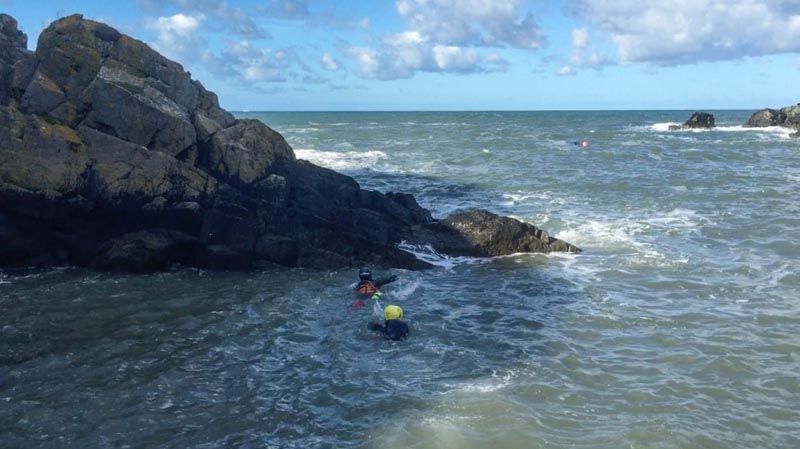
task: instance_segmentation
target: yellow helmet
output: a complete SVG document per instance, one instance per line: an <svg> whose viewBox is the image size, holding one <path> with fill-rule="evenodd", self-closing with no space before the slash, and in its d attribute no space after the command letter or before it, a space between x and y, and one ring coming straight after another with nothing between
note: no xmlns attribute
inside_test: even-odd
<svg viewBox="0 0 800 449"><path fill-rule="evenodd" d="M386 320L397 320L402 319L403 315L403 311L399 306L393 305L388 305L384 310L384 315Z"/></svg>

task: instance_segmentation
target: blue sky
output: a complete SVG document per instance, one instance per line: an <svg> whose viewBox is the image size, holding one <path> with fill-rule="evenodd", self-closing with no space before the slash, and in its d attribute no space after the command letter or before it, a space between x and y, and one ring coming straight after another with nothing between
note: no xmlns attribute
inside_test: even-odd
<svg viewBox="0 0 800 449"><path fill-rule="evenodd" d="M754 109L786 106L800 102L800 93L794 82L800 71L800 0L679 0L652 2L633 0L571 0L549 1L499 0L389 0L363 1L327 0L130 0L98 1L0 0L0 10L17 18L33 49L40 31L58 17L76 13L110 24L179 62L219 98L222 106L232 110L509 110L720 109Z"/></svg>

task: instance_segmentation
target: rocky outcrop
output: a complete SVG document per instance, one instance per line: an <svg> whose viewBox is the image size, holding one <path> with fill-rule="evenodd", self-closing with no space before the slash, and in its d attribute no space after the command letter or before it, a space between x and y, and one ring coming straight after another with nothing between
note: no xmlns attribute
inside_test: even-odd
<svg viewBox="0 0 800 449"><path fill-rule="evenodd" d="M701 129L709 129L715 127L715 118L712 114L704 112L696 112L682 125L670 125L669 130Z"/></svg>
<svg viewBox="0 0 800 449"><path fill-rule="evenodd" d="M417 227L413 236L409 239L409 243L418 244L430 244L437 252L457 256L487 257L527 252L551 252L555 251L579 253L580 249L568 243L549 236L547 232L534 226L509 217L502 217L483 210L474 210L455 213L443 220L430 223Z"/></svg>
<svg viewBox="0 0 800 449"><path fill-rule="evenodd" d="M756 112L751 116L745 126L750 127L761 127L778 126L785 122L786 118L786 115L781 113L781 111L767 108L768 109L763 109Z"/></svg>
<svg viewBox="0 0 800 449"><path fill-rule="evenodd" d="M297 159L284 137L257 120L238 120L219 107L218 100L179 65L113 28L75 15L58 20L41 33L35 54L26 50L26 39L12 18L0 14L0 198L0 266L55 265L69 264L138 272L162 270L176 263L202 267L245 269L260 266L342 267L366 264L422 269L428 265L396 247L398 242L412 238L428 238L444 251L456 254L495 255L524 251L577 250L533 227L511 219L475 212L437 221L408 194L363 190L354 179Z"/></svg>
<svg viewBox="0 0 800 449"><path fill-rule="evenodd" d="M0 105L7 105L11 97L11 85L13 81L14 71L14 66L17 61L27 58L31 54L27 49L27 36L18 29L17 21L12 17L5 14L0 14Z"/></svg>
<svg viewBox="0 0 800 449"><path fill-rule="evenodd" d="M791 128L797 132L792 135L794 137L800 137L800 103L796 104L798 105L785 107L779 110L769 108L760 110L752 114L745 126L750 127L760 127L781 126Z"/></svg>

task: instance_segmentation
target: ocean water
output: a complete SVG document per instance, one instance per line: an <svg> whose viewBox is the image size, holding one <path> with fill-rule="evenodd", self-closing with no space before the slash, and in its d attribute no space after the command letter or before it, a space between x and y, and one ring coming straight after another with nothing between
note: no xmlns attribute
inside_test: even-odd
<svg viewBox="0 0 800 449"><path fill-rule="evenodd" d="M353 176L364 188L412 193L439 218L461 208L479 207L530 222L584 249L584 254L516 255L491 259L448 258L423 247L404 247L438 267L424 272L392 270L399 280L387 286L383 302L402 306L413 333L407 342L385 342L366 330L375 308L350 309L356 270L244 273L192 270L141 276L96 273L73 268L0 272L0 435L1 447L316 448L800 448L800 142L780 128L742 129L751 111L715 111L717 130L667 132L667 124L683 122L693 111L632 112L509 112L245 113L283 133L299 157Z"/></svg>

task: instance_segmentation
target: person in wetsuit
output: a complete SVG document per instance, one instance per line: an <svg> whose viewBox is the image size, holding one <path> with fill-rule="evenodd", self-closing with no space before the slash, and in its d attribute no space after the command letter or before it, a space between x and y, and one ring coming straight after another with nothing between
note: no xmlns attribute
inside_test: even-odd
<svg viewBox="0 0 800 449"><path fill-rule="evenodd" d="M380 291L380 288L384 285L393 282L398 278L394 275L384 278L373 280L371 270L366 267L362 267L359 271L359 281L354 289L356 293L366 296L371 296Z"/></svg>
<svg viewBox="0 0 800 449"><path fill-rule="evenodd" d="M388 305L384 310L385 321L382 323L378 321L372 322L368 325L371 331L382 333L387 339L399 341L407 339L410 332L409 326L402 320L403 316L403 311L399 306L393 305Z"/></svg>

